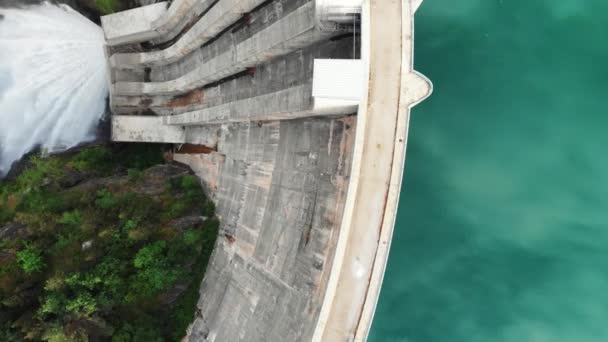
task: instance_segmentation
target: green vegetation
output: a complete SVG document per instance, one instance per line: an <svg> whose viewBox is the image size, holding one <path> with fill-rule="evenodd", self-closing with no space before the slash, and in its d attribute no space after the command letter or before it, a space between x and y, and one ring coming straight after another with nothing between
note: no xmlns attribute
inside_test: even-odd
<svg viewBox="0 0 608 342"><path fill-rule="evenodd" d="M180 341L195 313L199 287L216 238L219 224L215 218L213 204L205 197L197 178L186 173L159 173L158 168L148 169L162 160L159 150L131 147L115 150L108 147L92 147L84 150L72 157L31 158L29 167L13 181L0 185L0 227L18 227L3 230L0 245L0 341L38 340L51 341ZM195 220L189 224L179 223L181 218L195 218L206 215L207 220Z"/></svg>
<svg viewBox="0 0 608 342"><path fill-rule="evenodd" d="M119 0L95 0L95 4L98 10L104 15L113 13L119 11L121 7L120 4Z"/></svg>
<svg viewBox="0 0 608 342"><path fill-rule="evenodd" d="M45 264L42 258L40 250L32 245L26 244L25 248L20 251L16 253L17 260L19 265L24 272L28 274L36 272L40 272L44 268Z"/></svg>

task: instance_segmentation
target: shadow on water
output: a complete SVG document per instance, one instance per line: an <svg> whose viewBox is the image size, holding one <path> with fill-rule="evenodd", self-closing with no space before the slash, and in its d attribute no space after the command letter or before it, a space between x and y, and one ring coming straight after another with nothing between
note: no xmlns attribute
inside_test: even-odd
<svg viewBox="0 0 608 342"><path fill-rule="evenodd" d="M604 200L608 194L608 161L602 158L608 137L604 132L608 124L603 102L607 89L608 68L604 61L608 54L606 16L608 5L605 1L473 1L426 0L416 16L416 66L436 85L433 96L413 111L404 185L390 259L370 341L406 341L410 342L449 341L477 342L496 341L608 341L608 328L604 323L608 313L608 260L605 253L608 242L608 222Z"/></svg>

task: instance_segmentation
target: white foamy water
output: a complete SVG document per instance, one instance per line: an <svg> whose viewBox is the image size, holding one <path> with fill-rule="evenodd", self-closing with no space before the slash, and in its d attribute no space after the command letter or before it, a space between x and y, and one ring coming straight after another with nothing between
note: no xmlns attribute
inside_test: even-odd
<svg viewBox="0 0 608 342"><path fill-rule="evenodd" d="M57 6L46 3L40 5L19 9L0 8L0 176L9 171L11 164L39 145L51 153L72 147L82 142L94 139L96 126L103 114L108 93L106 65L103 48L104 38L101 28L67 6Z"/></svg>

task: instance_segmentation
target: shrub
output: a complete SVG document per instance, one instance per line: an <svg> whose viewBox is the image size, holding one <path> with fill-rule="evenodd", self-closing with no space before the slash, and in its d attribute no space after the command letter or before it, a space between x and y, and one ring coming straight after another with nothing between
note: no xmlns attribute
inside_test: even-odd
<svg viewBox="0 0 608 342"><path fill-rule="evenodd" d="M143 171L136 169L128 169L127 173L128 175L129 180L134 183L135 183L141 180L143 176Z"/></svg>
<svg viewBox="0 0 608 342"><path fill-rule="evenodd" d="M26 244L25 248L16 254L19 266L28 274L39 272L43 270L45 266L40 250L30 244Z"/></svg>
<svg viewBox="0 0 608 342"><path fill-rule="evenodd" d="M104 15L113 13L117 11L119 9L117 0L95 0L95 3L98 10Z"/></svg>
<svg viewBox="0 0 608 342"><path fill-rule="evenodd" d="M103 209L109 209L113 208L117 205L117 201L113 194L108 190L106 189L102 189L97 192L98 199L94 203L99 207Z"/></svg>
<svg viewBox="0 0 608 342"><path fill-rule="evenodd" d="M61 175L61 171L62 163L57 159L52 157L45 159L35 156L30 159L31 165L18 177L16 182L18 187L22 190L36 189L40 187L44 184L46 179L51 180L56 178Z"/></svg>
<svg viewBox="0 0 608 342"><path fill-rule="evenodd" d="M68 301L65 307L66 310L81 316L88 316L94 313L97 309L97 303L90 293L86 292L80 292L75 298Z"/></svg>
<svg viewBox="0 0 608 342"><path fill-rule="evenodd" d="M42 315L49 315L53 314L55 315L59 314L63 312L66 299L62 294L56 292L52 292L47 296L38 311Z"/></svg>
<svg viewBox="0 0 608 342"><path fill-rule="evenodd" d="M133 229L137 228L138 224L138 222L137 221L133 219L130 219L126 221L124 225L124 229L127 231L133 230Z"/></svg>
<svg viewBox="0 0 608 342"><path fill-rule="evenodd" d="M192 175L186 175L182 177L181 178L181 188L185 190L192 189L200 189L200 182L197 177L196 177Z"/></svg>
<svg viewBox="0 0 608 342"><path fill-rule="evenodd" d="M58 324L54 324L49 327L46 330L43 334L42 338L44 341L53 342L65 342L73 340L71 339L66 335L62 326Z"/></svg>
<svg viewBox="0 0 608 342"><path fill-rule="evenodd" d="M127 193L116 197L116 207L120 208L120 217L123 218L132 219L138 222L156 222L160 211L161 211L159 204L153 201L151 197L139 194L131 193Z"/></svg>
<svg viewBox="0 0 608 342"><path fill-rule="evenodd" d="M68 232L62 232L58 234L57 235L57 240L51 249L51 253L55 253L65 248L71 244L74 240L74 239L73 235Z"/></svg>
<svg viewBox="0 0 608 342"><path fill-rule="evenodd" d="M184 232L183 236L183 240L185 244L189 246L193 246L199 243L202 237L202 233L204 233L200 230L188 230Z"/></svg>
<svg viewBox="0 0 608 342"><path fill-rule="evenodd" d="M0 341L18 341L18 337L17 333L13 327L12 327L10 322L0 322Z"/></svg>
<svg viewBox="0 0 608 342"><path fill-rule="evenodd" d="M213 217L215 214L215 204L210 200L208 198L205 202L204 206L203 204L202 215L203 215L207 217Z"/></svg>
<svg viewBox="0 0 608 342"><path fill-rule="evenodd" d="M182 201L178 201L178 202L171 203L167 209L164 214L164 218L168 220L177 218L185 214L188 209L189 205L186 203Z"/></svg>
<svg viewBox="0 0 608 342"><path fill-rule="evenodd" d="M106 172L111 169L112 163L111 152L107 148L100 146L94 146L96 147L87 148L81 151L70 163L74 168L80 171L94 170L101 170Z"/></svg>
<svg viewBox="0 0 608 342"><path fill-rule="evenodd" d="M78 210L73 211L69 212L64 212L60 220L59 219L59 223L72 227L79 227L82 223L82 216Z"/></svg>
<svg viewBox="0 0 608 342"><path fill-rule="evenodd" d="M161 333L157 327L151 325L147 322L140 319L140 320L136 326L127 323L123 324L121 328L117 330L112 337L112 342L161 342L165 341Z"/></svg>
<svg viewBox="0 0 608 342"><path fill-rule="evenodd" d="M58 291L63 289L65 284L65 280L62 274L57 274L47 280L45 284L44 289L48 291Z"/></svg>
<svg viewBox="0 0 608 342"><path fill-rule="evenodd" d="M190 286L178 300L172 313L170 324L173 330L172 336L173 340L178 341L182 339L187 328L191 322L196 310L199 293L197 286ZM191 284L200 284L203 278L213 247L219 226L219 222L215 219L210 219L205 224L203 230L196 230L200 234L197 243L202 247L201 252L196 259L196 263L192 267L193 272L190 273ZM188 232L188 230L184 236L185 240Z"/></svg>
<svg viewBox="0 0 608 342"><path fill-rule="evenodd" d="M134 259L134 265L136 268L143 269L153 267L158 265L159 261L161 261L166 250L166 241L158 241L147 245L141 248L137 253Z"/></svg>
<svg viewBox="0 0 608 342"><path fill-rule="evenodd" d="M133 262L135 267L138 269L133 284L133 290L138 293L144 296L150 296L156 294L172 285L177 279L177 272L172 268L167 259L167 245L166 241L157 241L141 248L137 253Z"/></svg>
<svg viewBox="0 0 608 342"><path fill-rule="evenodd" d="M21 211L33 213L57 213L62 211L68 209L68 204L62 199L61 195L55 192L49 192L41 190L34 190L26 193L22 198L17 208L17 211Z"/></svg>

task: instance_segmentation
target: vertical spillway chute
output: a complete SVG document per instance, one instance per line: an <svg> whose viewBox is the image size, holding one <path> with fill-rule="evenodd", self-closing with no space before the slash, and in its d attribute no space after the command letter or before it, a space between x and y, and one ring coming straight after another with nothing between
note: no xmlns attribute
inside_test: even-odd
<svg viewBox="0 0 608 342"><path fill-rule="evenodd" d="M65 5L54 5L47 2L38 5L16 8L0 8L0 14L3 18L0 22L0 175L9 171L10 165L24 154L38 146L49 152L59 151L95 138L96 128L105 111L108 88L106 62L103 49L104 37L101 29L82 15Z"/></svg>

